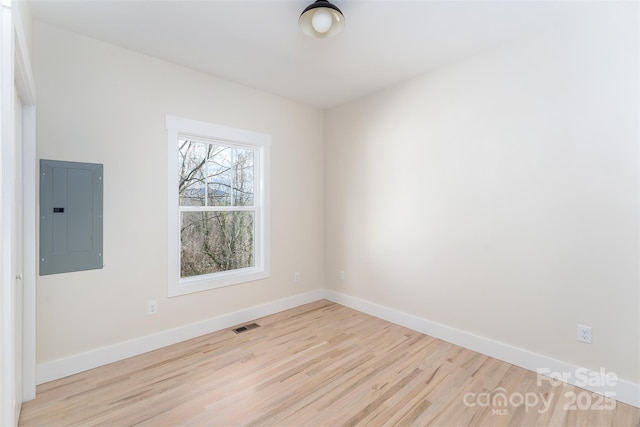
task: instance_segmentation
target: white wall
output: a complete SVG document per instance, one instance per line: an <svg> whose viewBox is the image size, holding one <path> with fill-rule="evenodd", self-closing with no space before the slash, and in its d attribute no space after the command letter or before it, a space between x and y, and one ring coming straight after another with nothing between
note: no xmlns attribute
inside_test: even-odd
<svg viewBox="0 0 640 427"><path fill-rule="evenodd" d="M596 20L545 36L521 41L438 70L398 86L333 109L327 112L325 164L326 285L329 289L566 362L596 370L602 367L633 383L640 383L639 207L638 4L630 3L604 4ZM576 342L577 323L593 326L593 344ZM340 269L346 272L345 281L337 279Z"/></svg>
<svg viewBox="0 0 640 427"><path fill-rule="evenodd" d="M309 291L323 287L323 113L318 110L52 27L39 22L34 22L34 66L38 97L37 158L104 163L104 256L106 268L98 270L38 277L37 287L38 363L43 363ZM271 164L271 279L167 299L167 183L166 114L272 134ZM159 314L146 316L148 300L158 300ZM301 272L302 282L293 284L293 271Z"/></svg>

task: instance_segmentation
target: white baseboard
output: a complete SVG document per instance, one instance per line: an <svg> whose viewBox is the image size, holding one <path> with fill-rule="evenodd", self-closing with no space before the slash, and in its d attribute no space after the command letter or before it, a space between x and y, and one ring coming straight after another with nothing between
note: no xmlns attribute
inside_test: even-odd
<svg viewBox="0 0 640 427"><path fill-rule="evenodd" d="M640 385L627 381L619 379L610 382L615 384L606 388L607 380L605 373L594 371L503 343L434 322L396 310L330 290L325 290L325 298L329 300L345 306L431 336L481 353L543 375L545 379L549 377L557 379L560 375L564 375L565 382L593 392L609 396L618 401L640 408Z"/></svg>
<svg viewBox="0 0 640 427"><path fill-rule="evenodd" d="M322 299L324 298L324 290L320 289L227 314L135 339L48 362L37 365L36 382L40 384L98 367L193 338L231 327L252 320Z"/></svg>
<svg viewBox="0 0 640 427"><path fill-rule="evenodd" d="M566 382L590 391L611 396L616 400L640 408L640 385L617 378L613 387L600 387L584 383L585 374L589 379L602 378L595 384L605 384L603 373L590 370L516 347L473 334L367 301L330 290L322 289L264 304L147 336L37 365L37 383L40 384L134 356L272 314L322 299L326 299L356 310L472 350L544 375L569 374Z"/></svg>

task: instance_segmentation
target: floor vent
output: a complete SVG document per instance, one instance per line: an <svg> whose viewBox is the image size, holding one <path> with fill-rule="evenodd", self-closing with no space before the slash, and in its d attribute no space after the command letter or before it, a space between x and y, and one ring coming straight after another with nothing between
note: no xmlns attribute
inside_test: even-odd
<svg viewBox="0 0 640 427"><path fill-rule="evenodd" d="M245 325L232 329L234 333L238 334L246 331L260 327L260 325L256 323L251 323L246 325Z"/></svg>

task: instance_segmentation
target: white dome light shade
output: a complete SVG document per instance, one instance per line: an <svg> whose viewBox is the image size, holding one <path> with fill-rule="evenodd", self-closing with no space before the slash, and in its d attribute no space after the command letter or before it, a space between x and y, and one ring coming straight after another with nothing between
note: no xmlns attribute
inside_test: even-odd
<svg viewBox="0 0 640 427"><path fill-rule="evenodd" d="M300 16L299 21L299 25L302 32L311 37L318 38L326 38L338 34L344 28L345 22L344 16L337 7L326 0L317 0L305 9Z"/></svg>
<svg viewBox="0 0 640 427"><path fill-rule="evenodd" d="M332 24L332 18L329 12L322 8L320 8L313 12L312 21L312 25L315 30L320 33L325 33L331 28Z"/></svg>

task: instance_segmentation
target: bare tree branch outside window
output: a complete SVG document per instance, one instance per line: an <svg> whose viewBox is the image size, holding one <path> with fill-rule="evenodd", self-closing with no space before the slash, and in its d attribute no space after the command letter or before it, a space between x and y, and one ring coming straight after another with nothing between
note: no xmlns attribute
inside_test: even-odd
<svg viewBox="0 0 640 427"><path fill-rule="evenodd" d="M254 182L254 150L181 139L179 143L179 189L181 252L181 278L251 267L255 265L254 237L255 227Z"/></svg>

